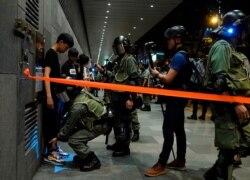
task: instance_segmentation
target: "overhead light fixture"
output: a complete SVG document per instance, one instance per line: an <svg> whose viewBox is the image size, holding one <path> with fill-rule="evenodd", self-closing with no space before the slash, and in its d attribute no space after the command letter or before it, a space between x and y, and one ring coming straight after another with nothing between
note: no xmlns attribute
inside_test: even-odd
<svg viewBox="0 0 250 180"><path fill-rule="evenodd" d="M104 24L107 24L106 20L105 22L104 20Z"/></svg>
<svg viewBox="0 0 250 180"><path fill-rule="evenodd" d="M134 29L136 29L135 25L133 28Z"/></svg>
<svg viewBox="0 0 250 180"><path fill-rule="evenodd" d="M111 3L106 4L109 6L111 6Z"/></svg>
<svg viewBox="0 0 250 180"><path fill-rule="evenodd" d="M111 11L107 10L106 13L109 13Z"/></svg>
<svg viewBox="0 0 250 180"><path fill-rule="evenodd" d="M108 16L106 16L105 19L108 19Z"/></svg>
<svg viewBox="0 0 250 180"><path fill-rule="evenodd" d="M140 20L143 21L145 19L141 17Z"/></svg>
<svg viewBox="0 0 250 180"><path fill-rule="evenodd" d="M154 6L155 5L150 5L150 8L153 8Z"/></svg>
<svg viewBox="0 0 250 180"><path fill-rule="evenodd" d="M128 36L131 36L131 33L128 33Z"/></svg>

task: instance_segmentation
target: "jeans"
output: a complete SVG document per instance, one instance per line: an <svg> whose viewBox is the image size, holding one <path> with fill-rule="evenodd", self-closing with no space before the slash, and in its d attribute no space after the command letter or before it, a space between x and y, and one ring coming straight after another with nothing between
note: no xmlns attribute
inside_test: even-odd
<svg viewBox="0 0 250 180"><path fill-rule="evenodd" d="M164 120L162 128L163 132L163 136L164 140L163 144L162 151L159 156L159 163L163 165L167 163L172 148L174 141L174 132L176 136L177 146L177 159L183 162L185 162L186 148L186 136L184 126L184 111L185 105L172 103L168 105L167 104L164 119Z"/></svg>

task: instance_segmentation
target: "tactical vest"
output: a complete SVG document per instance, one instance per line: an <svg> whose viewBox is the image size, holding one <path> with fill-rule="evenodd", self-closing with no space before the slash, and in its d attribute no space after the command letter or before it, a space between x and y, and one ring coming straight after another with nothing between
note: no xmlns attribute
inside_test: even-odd
<svg viewBox="0 0 250 180"><path fill-rule="evenodd" d="M235 51L234 47L233 49L232 47L231 49L230 68L228 72L227 84L229 88L235 92L236 92L237 95L246 96L250 96L250 67L249 62L246 56L243 54L239 52Z"/></svg>
<svg viewBox="0 0 250 180"><path fill-rule="evenodd" d="M99 120L103 114L105 110L105 107L103 102L98 98L94 96L85 90L82 90L78 96L75 99L73 104L84 104L86 105L88 109L88 115L87 113L86 117L83 117L85 125L88 127L86 128L92 129L93 122L96 120Z"/></svg>
<svg viewBox="0 0 250 180"><path fill-rule="evenodd" d="M224 103L220 103L212 103L215 111L214 113L220 115L216 117L215 126L215 146L226 149L232 149L242 147L250 147L250 124L244 119L238 119L232 104ZM229 62L228 63L229 67L226 73L226 79L227 85L230 90L230 92L234 92L235 95L246 96L250 96L250 69L249 62L246 56L241 53L236 51L227 41L223 40L219 40L214 44L210 50L208 60L209 60L214 56L219 58L215 60L219 60L220 54L214 54L217 49L221 46L225 46L223 49L227 51L226 53L229 58ZM211 61L207 62L205 85L213 88L212 79L211 81L210 65ZM246 121L245 125L242 124Z"/></svg>
<svg viewBox="0 0 250 180"><path fill-rule="evenodd" d="M131 79L136 78L138 78L137 81L139 81L139 77L138 67L135 60L133 56L129 54L125 54L123 58L120 60L120 64L119 62L118 65L115 70L115 74L114 83L123 84L131 85L135 85L136 83ZM136 77L131 77L133 76L138 76ZM133 74L130 74L131 73Z"/></svg>

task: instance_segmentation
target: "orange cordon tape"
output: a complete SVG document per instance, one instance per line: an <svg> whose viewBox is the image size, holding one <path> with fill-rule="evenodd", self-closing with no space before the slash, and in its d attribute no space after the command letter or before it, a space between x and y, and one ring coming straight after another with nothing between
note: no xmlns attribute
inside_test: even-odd
<svg viewBox="0 0 250 180"><path fill-rule="evenodd" d="M94 82L79 80L70 80L59 78L49 78L36 76L32 76L28 68L24 70L24 74L29 78L39 80L48 81L63 84L81 86L91 87L98 88L113 90L118 91L124 91L140 93L158 95L169 96L174 97L178 97L192 99L208 100L212 101L227 102L234 103L232 102L250 104L250 98L246 97L238 96L220 95L204 93L191 92L176 90L160 89L156 88L142 87L126 85L107 83Z"/></svg>

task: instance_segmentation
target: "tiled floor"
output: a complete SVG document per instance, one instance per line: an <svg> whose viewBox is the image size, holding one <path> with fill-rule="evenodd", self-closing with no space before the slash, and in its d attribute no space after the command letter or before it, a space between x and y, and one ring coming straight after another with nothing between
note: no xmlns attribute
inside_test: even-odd
<svg viewBox="0 0 250 180"><path fill-rule="evenodd" d="M140 136L140 141L131 143L131 155L124 157L117 157L115 158L111 156L111 151L106 150L105 137L101 136L90 142L89 145L98 156L102 164L100 169L89 172L81 172L78 168L73 166L71 161L74 153L70 147L65 143L60 143L61 147L66 151L71 152L70 156L67 160L67 164L63 167L50 165L48 164L42 163L39 169L33 179L38 180L50 179L51 180L90 180L104 180L108 179L117 180L136 180L147 179L192 180L199 180L203 179L202 174L210 167L211 167L216 159L217 151L213 146L214 130L213 122L209 120L209 112L206 120L185 120L185 126L187 137L187 168L188 168L187 172L180 172L172 170L168 170L166 175L152 178L146 177L144 175L145 171L155 163L161 150L163 140L161 128L163 119L160 105L152 103L152 112L144 112L138 110L140 125L141 123ZM250 158L246 159L242 159L243 165L234 171L234 177L238 180L249 180L250 172ZM191 107L186 107L186 116L191 115ZM109 140L109 144L114 142L114 137L112 133ZM173 160L173 155L171 154L169 161Z"/></svg>

